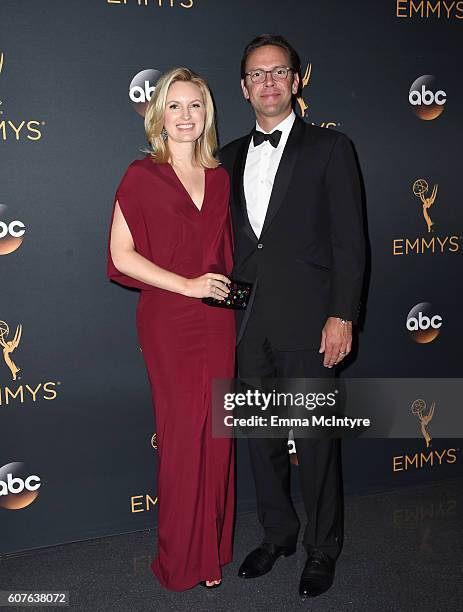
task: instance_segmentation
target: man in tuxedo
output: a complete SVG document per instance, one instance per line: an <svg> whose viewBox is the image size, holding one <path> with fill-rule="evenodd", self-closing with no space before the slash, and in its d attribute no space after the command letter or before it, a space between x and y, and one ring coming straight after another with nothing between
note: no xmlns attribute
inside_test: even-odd
<svg viewBox="0 0 463 612"><path fill-rule="evenodd" d="M291 45L282 36L262 35L253 40L245 49L241 67L242 93L255 112L256 124L251 133L227 145L221 152L222 161L231 178L231 206L234 236L234 279L253 283L253 292L246 311L237 311L237 358L239 378L326 378L334 375L334 367L351 351L352 327L358 316L364 265L364 245L360 182L352 146L348 138L340 132L310 125L294 114L293 105L300 86L300 60ZM334 578L335 562L341 550L343 527L339 440L298 438L296 444L301 488L307 519L302 541L308 556L300 579L299 592L302 598L317 596L330 588ZM239 577L256 578L270 571L278 557L295 553L300 524L290 497L290 468L287 439L249 438L249 448L256 489L258 516L264 531L264 540L258 548L249 553L239 569Z"/></svg>

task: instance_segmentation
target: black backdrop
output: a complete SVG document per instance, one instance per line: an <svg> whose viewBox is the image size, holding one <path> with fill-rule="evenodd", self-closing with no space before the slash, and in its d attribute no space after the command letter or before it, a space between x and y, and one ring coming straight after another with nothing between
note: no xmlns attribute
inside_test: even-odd
<svg viewBox="0 0 463 612"><path fill-rule="evenodd" d="M0 4L0 279L0 334L3 344L0 360L0 554L92 537L153 527L156 520L155 452L151 443L154 424L148 383L135 332L136 293L105 281L107 235L114 192L125 169L145 145L143 123L129 99L129 84L140 71L187 65L207 79L215 96L222 145L251 129L254 117L239 88L239 62L244 44L263 31L284 34L300 52L304 70L312 66L303 94L306 121L347 132L356 146L365 184L371 264L366 313L359 338L357 356L342 374L361 377L461 377L461 236L463 224L459 189L462 85L460 75L463 2L301 0L111 0L3 0ZM346 492L359 492L461 475L460 440L433 440L431 449L417 439L349 441L344 443L344 476ZM436 80L425 79L430 91L445 90L443 112L432 121L419 118L409 100L409 89L421 75L434 75ZM424 314L442 316L442 324L433 342L416 343L406 328L407 313L419 303ZM238 509L251 508L255 499L245 443L238 441ZM435 226L428 233L419 196L412 193L415 180L422 178L428 183L427 198L438 184L437 197L428 212ZM17 492L24 481L33 491ZM10 359L20 369L14 381L13 369Z"/></svg>

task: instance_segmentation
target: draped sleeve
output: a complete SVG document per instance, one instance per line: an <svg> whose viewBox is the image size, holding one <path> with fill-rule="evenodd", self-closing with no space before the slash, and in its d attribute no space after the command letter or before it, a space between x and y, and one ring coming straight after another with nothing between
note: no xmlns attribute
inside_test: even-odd
<svg viewBox="0 0 463 612"><path fill-rule="evenodd" d="M111 232L116 203L117 201L130 231L135 247L136 251L145 256L144 251L145 236L146 230L143 218L142 208L140 198L143 192L142 185L144 180L143 171L135 160L127 169L117 189L114 199L109 233L108 248L107 275L109 279L126 286L139 289L153 290L153 286L121 273L115 266L111 256L110 246Z"/></svg>

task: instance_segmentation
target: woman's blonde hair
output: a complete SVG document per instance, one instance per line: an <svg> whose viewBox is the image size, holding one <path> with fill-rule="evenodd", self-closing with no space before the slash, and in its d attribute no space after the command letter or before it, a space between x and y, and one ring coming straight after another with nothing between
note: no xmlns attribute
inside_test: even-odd
<svg viewBox="0 0 463 612"><path fill-rule="evenodd" d="M155 91L146 108L144 124L148 141L153 149L148 151L155 163L164 163L169 161L170 155L168 143L161 135L164 125L164 119L168 90L172 84L179 81L192 83L198 86L201 92L205 109L205 123L203 132L195 143L195 160L202 166L206 168L216 168L220 163L214 156L218 146L215 124L214 107L210 91L208 86L204 79L187 68L181 67L170 70L161 76L156 85Z"/></svg>

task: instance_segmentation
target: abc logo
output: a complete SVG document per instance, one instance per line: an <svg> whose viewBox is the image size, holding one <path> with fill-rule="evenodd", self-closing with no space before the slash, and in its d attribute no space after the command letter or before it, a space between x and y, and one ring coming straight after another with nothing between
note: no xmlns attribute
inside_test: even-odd
<svg viewBox="0 0 463 612"><path fill-rule="evenodd" d="M414 113L421 119L426 120L433 120L442 114L447 97L446 92L436 86L436 78L432 75L423 75L414 81L409 92L409 101L413 108Z"/></svg>
<svg viewBox="0 0 463 612"><path fill-rule="evenodd" d="M439 334L443 321L442 316L435 314L430 303L419 303L411 309L407 316L406 327L413 340L418 343L431 343Z"/></svg>
<svg viewBox="0 0 463 612"><path fill-rule="evenodd" d="M6 212L8 207L5 205L0 205L0 255L7 255L17 250L21 246L26 229L24 224L18 220L9 221Z"/></svg>
<svg viewBox="0 0 463 612"><path fill-rule="evenodd" d="M134 108L138 114L144 117L147 105L155 89L156 84L161 74L158 70L152 69L147 69L138 73L132 80L129 87L129 98Z"/></svg>
<svg viewBox="0 0 463 612"><path fill-rule="evenodd" d="M15 462L4 465L0 470L0 506L5 508L14 510L24 508L31 504L38 496L38 490L41 485L40 477L36 475L30 475L24 468L24 464L20 462Z"/></svg>

